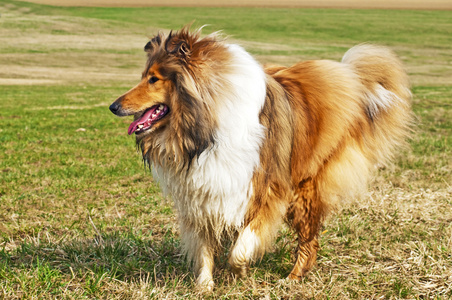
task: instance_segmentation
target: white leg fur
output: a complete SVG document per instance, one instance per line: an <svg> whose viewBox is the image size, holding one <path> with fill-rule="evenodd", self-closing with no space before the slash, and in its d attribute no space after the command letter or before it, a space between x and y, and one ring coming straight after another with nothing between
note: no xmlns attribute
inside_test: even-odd
<svg viewBox="0 0 452 300"><path fill-rule="evenodd" d="M237 276L242 277L246 276L246 272L249 265L255 259L261 248L261 240L259 236L255 232L251 230L250 226L247 226L240 234L230 254L229 263L232 269Z"/></svg>
<svg viewBox="0 0 452 300"><path fill-rule="evenodd" d="M196 286L203 292L208 292L212 291L214 284L212 275L214 264L214 248L204 236L193 228L189 226L183 226L184 223L181 219L181 237L184 250L189 260L193 262L196 279Z"/></svg>
<svg viewBox="0 0 452 300"><path fill-rule="evenodd" d="M196 284L199 289L205 292L209 292L213 290L214 285L213 278L212 274L214 265L213 252L206 244L200 246L197 252L197 256L195 259L195 268L197 275Z"/></svg>

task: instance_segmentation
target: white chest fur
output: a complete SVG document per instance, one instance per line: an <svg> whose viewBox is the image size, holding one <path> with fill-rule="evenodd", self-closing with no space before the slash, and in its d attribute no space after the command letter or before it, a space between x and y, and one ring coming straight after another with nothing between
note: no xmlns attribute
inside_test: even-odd
<svg viewBox="0 0 452 300"><path fill-rule="evenodd" d="M215 227L240 227L243 223L248 207L253 188L251 183L254 171L259 167L259 154L265 132L265 128L259 123L259 114L264 104L266 93L266 83L263 69L244 49L236 45L230 45L228 49L232 55L231 67L233 71L224 78L228 83L228 90L222 90L218 95L221 99L216 99L219 104L213 113L217 114L218 125L215 135L215 145L201 154L198 158L194 160L188 172L172 172L163 166L154 165L154 174L158 177L164 192L172 196L179 214L184 218L190 219L195 223L205 220Z"/></svg>

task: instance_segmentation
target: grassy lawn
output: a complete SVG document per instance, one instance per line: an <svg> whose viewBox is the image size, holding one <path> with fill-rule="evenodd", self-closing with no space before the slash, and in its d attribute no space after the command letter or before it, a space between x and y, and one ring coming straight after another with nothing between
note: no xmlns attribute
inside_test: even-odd
<svg viewBox="0 0 452 300"><path fill-rule="evenodd" d="M390 46L402 57L412 80L413 106L418 121L409 148L399 154L393 166L378 171L365 197L351 201L327 220L322 231L318 264L301 283L281 281L291 270L295 237L287 228L282 228L274 249L250 270L249 278L235 282L227 268L225 256L219 258L214 275L216 287L212 295L204 296L213 299L247 298L282 299L452 299L452 40L452 11L219 8L61 8L4 0L0 6L0 299L148 299L198 298L189 266L180 254L176 218L171 201L164 199L135 149L134 138L127 136L128 120L115 117L108 109L109 104L138 81L145 61L142 49L148 38L160 30L177 29L195 19L195 26L207 25L205 33L222 30L235 42L242 44L263 63L291 64L298 60L320 58L337 60L350 47L361 42L373 42Z"/></svg>

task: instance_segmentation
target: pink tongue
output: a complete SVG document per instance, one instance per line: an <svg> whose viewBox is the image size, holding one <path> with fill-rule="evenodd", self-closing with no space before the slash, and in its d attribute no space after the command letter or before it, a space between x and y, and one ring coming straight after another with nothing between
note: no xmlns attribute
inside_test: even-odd
<svg viewBox="0 0 452 300"><path fill-rule="evenodd" d="M157 106L153 106L155 107L152 107L143 114L140 118L135 121L131 123L128 129L128 134L130 135L135 132L138 128L138 125L144 124L151 116L155 111L157 108Z"/></svg>

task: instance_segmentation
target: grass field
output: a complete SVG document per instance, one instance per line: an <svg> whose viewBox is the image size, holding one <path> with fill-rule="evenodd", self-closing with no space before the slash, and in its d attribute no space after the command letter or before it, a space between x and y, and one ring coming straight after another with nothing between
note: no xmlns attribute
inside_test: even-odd
<svg viewBox="0 0 452 300"><path fill-rule="evenodd" d="M378 170L366 196L359 200L352 200L327 220L322 231L318 264L301 283L281 281L291 269L295 236L283 227L272 252L251 268L249 278L235 282L227 268L226 257L219 258L214 277L217 286L212 294L204 297L215 299L452 299L452 40L452 11L294 9L234 8L62 8L5 0L0 5L0 299L149 299L198 298L193 285L193 275L180 253L175 213L170 200L165 200L135 150L134 139L126 135L129 120L117 118L107 110L109 104L138 81L145 61L142 49L148 38L159 30L177 29L195 19L195 26L210 24L204 32L222 30L235 42L242 44L263 63L290 64L298 60L319 58L337 60L349 47L362 42L373 42L389 46L401 56L412 79L413 107L417 117L417 126L410 142L411 148L400 152L393 166Z"/></svg>

